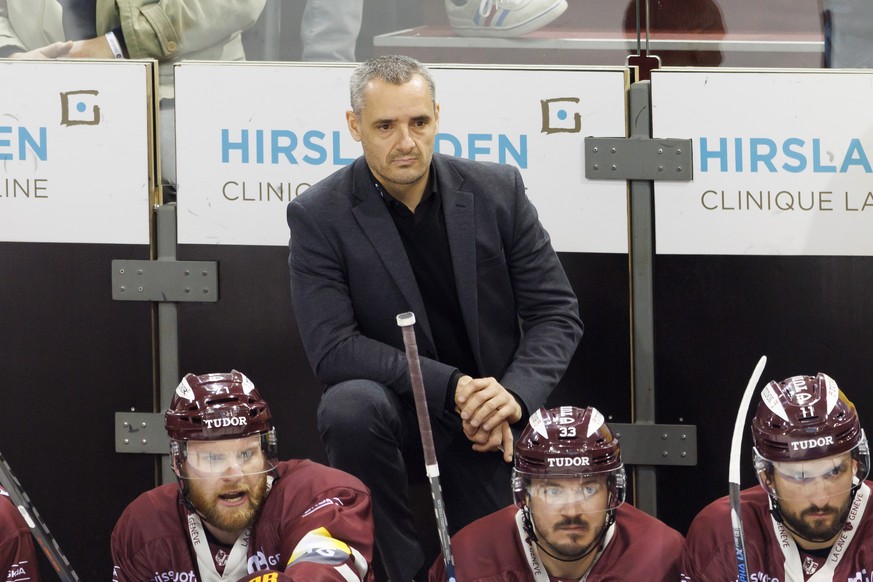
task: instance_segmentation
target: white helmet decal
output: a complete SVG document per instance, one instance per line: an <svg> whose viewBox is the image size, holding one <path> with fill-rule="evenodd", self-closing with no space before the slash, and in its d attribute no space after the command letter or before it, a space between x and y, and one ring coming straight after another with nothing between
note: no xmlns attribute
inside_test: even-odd
<svg viewBox="0 0 873 582"><path fill-rule="evenodd" d="M822 373L826 381L826 408L827 414L830 414L839 399L839 389L835 381L830 377Z"/></svg>
<svg viewBox="0 0 873 582"><path fill-rule="evenodd" d="M250 394L252 390L254 390L255 386L248 377L241 373L239 374L242 378L242 387L245 394Z"/></svg>
<svg viewBox="0 0 873 582"><path fill-rule="evenodd" d="M596 433L604 424L604 416L599 411L592 407L592 411L590 417L590 421L588 425L587 432L587 437L589 437Z"/></svg>
<svg viewBox="0 0 873 582"><path fill-rule="evenodd" d="M545 424L542 414L543 409L538 409L530 418L529 423L532 429L536 430L536 433L547 439L548 435Z"/></svg>
<svg viewBox="0 0 873 582"><path fill-rule="evenodd" d="M183 379L177 387L176 389L176 393L179 397L189 401L193 401L194 397L193 391L187 381L187 378L183 378Z"/></svg>
<svg viewBox="0 0 873 582"><path fill-rule="evenodd" d="M773 387L768 384L762 391L761 396L762 400L769 409L775 414L787 422L789 421L787 413L781 403Z"/></svg>

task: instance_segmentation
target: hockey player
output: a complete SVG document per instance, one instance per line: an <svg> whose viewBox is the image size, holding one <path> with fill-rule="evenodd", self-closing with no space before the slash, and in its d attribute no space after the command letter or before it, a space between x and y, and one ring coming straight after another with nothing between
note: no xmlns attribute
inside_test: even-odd
<svg viewBox="0 0 873 582"><path fill-rule="evenodd" d="M39 582L40 578L31 532L18 510L11 502L7 491L0 487L0 575L0 579L9 582Z"/></svg>
<svg viewBox="0 0 873 582"><path fill-rule="evenodd" d="M458 532L451 540L457 579L464 582L552 582L564 580L658 582L678 579L678 568L683 539L681 535L658 520L624 502L626 484L619 444L600 413L593 406L585 409L565 406L551 409L541 408L532 415L515 448L513 482L515 504L479 519ZM431 568L429 581L446 582L443 558L439 557Z"/></svg>
<svg viewBox="0 0 873 582"><path fill-rule="evenodd" d="M306 460L278 461L275 429L271 425L271 412L250 380L238 371L217 374L187 375L178 387L165 416L173 467L179 484L165 484L141 495L125 509L114 529L111 542L115 582L186 581L312 582L372 580L373 524L369 493L359 480L343 472Z"/></svg>
<svg viewBox="0 0 873 582"><path fill-rule="evenodd" d="M755 467L760 485L744 490L740 495L748 580L791 582L850 581L867 582L873 574L873 521L869 507L870 483L864 481L868 473L870 460L867 442L854 406L827 375L820 373L816 376L793 376L781 382L771 382L764 388L752 425ZM722 498L706 506L694 519L689 530L682 560L683 581L736 581L738 572L728 498Z"/></svg>

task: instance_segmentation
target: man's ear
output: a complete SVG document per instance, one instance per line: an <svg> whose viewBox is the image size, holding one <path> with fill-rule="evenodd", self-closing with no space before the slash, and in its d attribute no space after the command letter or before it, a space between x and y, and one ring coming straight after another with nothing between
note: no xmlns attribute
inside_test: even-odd
<svg viewBox="0 0 873 582"><path fill-rule="evenodd" d="M349 131L351 135L355 141L360 142L361 140L361 135L359 130L358 121L357 117L353 111L349 110L350 111L346 111L346 118Z"/></svg>

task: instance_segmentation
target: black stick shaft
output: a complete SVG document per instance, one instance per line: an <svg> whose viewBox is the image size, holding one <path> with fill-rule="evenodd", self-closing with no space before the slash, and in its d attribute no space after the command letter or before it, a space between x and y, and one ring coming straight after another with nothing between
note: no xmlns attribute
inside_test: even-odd
<svg viewBox="0 0 873 582"><path fill-rule="evenodd" d="M437 524L439 537L445 565L448 582L455 582L455 571L448 525L439 477L439 472L425 392L414 328L414 314L407 312L397 316L397 324L401 327L406 356L414 398L427 475L429 481Z"/></svg>
<svg viewBox="0 0 873 582"><path fill-rule="evenodd" d="M11 500L22 515L31 531L33 536L51 564L61 581L66 582L78 582L79 579L66 557L44 523L27 495L23 490L4 457L0 453L0 484L9 494Z"/></svg>

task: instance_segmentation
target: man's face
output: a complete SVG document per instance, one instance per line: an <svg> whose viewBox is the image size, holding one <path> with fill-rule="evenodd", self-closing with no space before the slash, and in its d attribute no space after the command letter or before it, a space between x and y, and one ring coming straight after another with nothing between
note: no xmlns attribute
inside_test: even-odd
<svg viewBox="0 0 873 582"><path fill-rule="evenodd" d="M187 459L182 476L186 479L189 500L208 523L224 531L236 533L253 524L266 493L266 471L268 464L262 452L259 435L246 438L203 442L189 441Z"/></svg>
<svg viewBox="0 0 873 582"><path fill-rule="evenodd" d="M351 135L357 141L361 142L365 158L372 172L391 194L402 200L403 194L417 186L423 188L426 183L438 126L439 106L434 102L426 81L416 74L409 82L402 85L393 85L377 79L369 81L365 94L365 106L356 116L352 111L347 112L347 120Z"/></svg>
<svg viewBox="0 0 873 582"><path fill-rule="evenodd" d="M606 476L532 479L529 491L529 504L532 518L539 542L550 553L560 558L569 559L577 559L588 552L600 540L605 524L609 497Z"/></svg>
<svg viewBox="0 0 873 582"><path fill-rule="evenodd" d="M857 463L848 452L843 454L807 462L787 463L773 463L773 486L776 492L778 504L787 527L804 539L816 543L829 542L839 534L847 518L851 500L852 479L855 474Z"/></svg>

